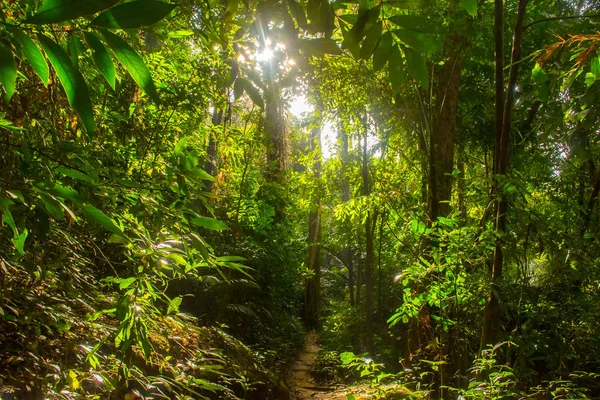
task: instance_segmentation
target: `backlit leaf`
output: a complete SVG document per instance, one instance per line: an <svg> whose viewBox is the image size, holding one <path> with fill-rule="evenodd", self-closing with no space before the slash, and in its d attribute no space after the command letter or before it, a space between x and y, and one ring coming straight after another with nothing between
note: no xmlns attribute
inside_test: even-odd
<svg viewBox="0 0 600 400"><path fill-rule="evenodd" d="M106 48L99 39L93 33L85 33L85 39L92 52L92 56L96 65L112 89L115 90L116 81L115 66Z"/></svg>
<svg viewBox="0 0 600 400"><path fill-rule="evenodd" d="M191 217L190 222L195 225L206 229L213 230L224 230L228 229L227 225L221 221L213 218L207 217Z"/></svg>
<svg viewBox="0 0 600 400"><path fill-rule="evenodd" d="M107 216L100 210L93 206L86 204L76 203L77 208L80 210L87 220L96 223L100 225L107 230L117 235L121 236L126 237L122 230Z"/></svg>
<svg viewBox="0 0 600 400"><path fill-rule="evenodd" d="M80 17L95 14L95 13L108 8L114 4L119 0L44 0L42 7L31 17L26 19L24 22L34 24L45 24L56 23L71 20Z"/></svg>
<svg viewBox="0 0 600 400"><path fill-rule="evenodd" d="M89 94L87 85L83 77L79 71L73 67L69 58L64 50L58 45L50 39L42 34L38 34L37 37L53 67L66 94L70 105L76 111L84 126L87 132L88 136L93 137L95 130L94 118L92 105Z"/></svg>
<svg viewBox="0 0 600 400"><path fill-rule="evenodd" d="M425 88L429 88L429 82L427 66L423 57L420 53L415 50L411 48L406 48L405 53L407 64L409 74L415 78L419 85Z"/></svg>
<svg viewBox="0 0 600 400"><path fill-rule="evenodd" d="M393 42L393 38L391 32L385 32L381 37L378 44L373 57L373 70L377 71L381 70L385 65L389 58L392 50Z"/></svg>
<svg viewBox="0 0 600 400"><path fill-rule="evenodd" d="M92 25L103 28L124 29L133 29L151 25L161 20L169 14L177 5L151 0L135 0L114 7L102 13L92 21Z"/></svg>
<svg viewBox="0 0 600 400"><path fill-rule="evenodd" d="M399 93L402 85L404 81L404 74L403 59L400 51L397 45L394 45L392 48L389 59L388 69L389 73L389 78L391 82L392 88L394 94Z"/></svg>
<svg viewBox="0 0 600 400"><path fill-rule="evenodd" d="M380 21L375 25L373 26L367 34L363 42L360 52L360 57L365 60L370 58L373 54L380 39L382 34L382 22Z"/></svg>
<svg viewBox="0 0 600 400"><path fill-rule="evenodd" d="M2 44L0 44L0 84L4 89L5 93L4 98L5 103L8 104L15 90L17 71L16 63L13 57L11 50L7 48Z"/></svg>
<svg viewBox="0 0 600 400"><path fill-rule="evenodd" d="M49 67L41 51L32 39L28 35L18 28L15 28L11 30L14 37L22 47L23 53L26 59L31 65L44 84L47 85L49 80Z"/></svg>
<svg viewBox="0 0 600 400"><path fill-rule="evenodd" d="M460 5L467 11L470 16L475 17L477 13L478 4L478 0L460 0Z"/></svg>
<svg viewBox="0 0 600 400"><path fill-rule="evenodd" d="M144 91L147 94L157 103L160 101L150 72L144 63L141 56L137 53L122 39L118 36L108 31L103 30L102 34L107 44L115 54L117 58L124 66L134 80Z"/></svg>

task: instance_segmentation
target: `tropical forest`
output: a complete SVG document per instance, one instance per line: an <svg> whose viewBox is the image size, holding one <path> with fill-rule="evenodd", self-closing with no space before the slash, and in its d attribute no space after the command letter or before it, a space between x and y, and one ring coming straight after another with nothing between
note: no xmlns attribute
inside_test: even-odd
<svg viewBox="0 0 600 400"><path fill-rule="evenodd" d="M109 399L351 400L366 399L600 399L600 0L0 0L0 400Z"/></svg>

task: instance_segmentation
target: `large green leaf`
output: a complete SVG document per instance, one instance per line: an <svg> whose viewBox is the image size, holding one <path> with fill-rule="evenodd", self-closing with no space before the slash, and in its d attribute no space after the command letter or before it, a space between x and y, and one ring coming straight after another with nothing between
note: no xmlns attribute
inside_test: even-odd
<svg viewBox="0 0 600 400"><path fill-rule="evenodd" d="M105 78L106 80L113 90L115 90L116 78L114 64L107 50L100 40L92 33L85 33L85 39L92 52L92 56L96 65Z"/></svg>
<svg viewBox="0 0 600 400"><path fill-rule="evenodd" d="M396 15L389 18L389 20L395 24L400 26L411 30L416 31L427 33L436 33L440 34L446 32L442 24L428 17L420 15L410 15Z"/></svg>
<svg viewBox="0 0 600 400"><path fill-rule="evenodd" d="M405 48L405 54L407 62L408 71L411 76L413 76L420 85L425 88L429 88L429 82L427 66L423 57L420 53L415 50L411 48Z"/></svg>
<svg viewBox="0 0 600 400"><path fill-rule="evenodd" d="M264 102L262 96L258 90L251 82L247 80L242 78L238 78L240 81L239 85L242 85L244 90L248 95L253 102L262 109L264 108ZM234 90L235 92L235 87Z"/></svg>
<svg viewBox="0 0 600 400"><path fill-rule="evenodd" d="M43 4L36 14L24 21L25 23L38 24L45 24L56 23L71 20L80 17L95 14L95 13L108 8L115 4L119 0L44 0Z"/></svg>
<svg viewBox="0 0 600 400"><path fill-rule="evenodd" d="M306 16L304 12L304 11L300 5L296 0L288 0L288 5L292 15L298 24L299 28L306 29L308 25Z"/></svg>
<svg viewBox="0 0 600 400"><path fill-rule="evenodd" d="M373 26L367 34L363 42L360 52L360 57L365 60L370 58L374 53L377 45L382 35L382 22L380 21Z"/></svg>
<svg viewBox="0 0 600 400"><path fill-rule="evenodd" d="M84 126L89 136L93 137L95 130L94 118L92 105L86 83L83 77L79 71L73 67L69 58L66 53L60 46L44 35L38 33L37 37L56 73L64 89L71 107L76 111Z"/></svg>
<svg viewBox="0 0 600 400"><path fill-rule="evenodd" d="M393 7L403 9L420 9L425 8L433 4L433 0L389 0L385 3Z"/></svg>
<svg viewBox="0 0 600 400"><path fill-rule="evenodd" d="M169 14L177 5L151 0L136 0L119 5L104 12L97 17L92 21L92 25L103 28L126 29L132 29L151 25L161 20Z"/></svg>
<svg viewBox="0 0 600 400"><path fill-rule="evenodd" d="M48 85L49 77L49 67L41 51L32 39L20 29L16 28L11 29L13 36L21 46L25 57L42 81L44 85Z"/></svg>
<svg viewBox="0 0 600 400"><path fill-rule="evenodd" d="M433 35L406 29L400 29L398 30L394 30L393 32L398 38L411 47L417 50L422 53L432 54L440 50L441 46L438 40Z"/></svg>
<svg viewBox="0 0 600 400"><path fill-rule="evenodd" d="M321 56L325 54L333 54L338 55L342 54L342 50L338 46L336 41L332 39L320 38L315 39L301 39L298 41L298 45L304 52L306 54L310 56Z"/></svg>
<svg viewBox="0 0 600 400"><path fill-rule="evenodd" d="M115 54L118 60L122 63L136 83L157 103L160 101L151 75L141 56L137 53L122 39L118 36L108 31L102 30L102 34L106 42Z"/></svg>
<svg viewBox="0 0 600 400"><path fill-rule="evenodd" d="M12 54L12 51L0 43L0 84L4 88L5 92L4 99L5 103L8 104L15 90L17 71L16 63Z"/></svg>
<svg viewBox="0 0 600 400"><path fill-rule="evenodd" d="M190 222L195 225L206 229L213 230L223 230L228 229L227 225L221 221L213 218L205 217L191 217Z"/></svg>
<svg viewBox="0 0 600 400"><path fill-rule="evenodd" d="M475 17L477 13L478 7L478 0L460 0L460 5L468 12L470 16Z"/></svg>
<svg viewBox="0 0 600 400"><path fill-rule="evenodd" d="M401 53L397 45L393 45L389 59L388 69L389 73L389 77L392 87L393 93L395 94L400 92L402 84L404 83L404 72L403 61Z"/></svg>
<svg viewBox="0 0 600 400"><path fill-rule="evenodd" d="M392 50L393 42L393 38L391 32L385 32L381 37L373 56L373 70L377 71L381 70L385 65L389 58Z"/></svg>
<svg viewBox="0 0 600 400"><path fill-rule="evenodd" d="M85 217L89 221L96 223L100 225L107 230L114 234L122 237L126 237L123 231L107 216L100 210L93 206L87 204L77 203L75 204Z"/></svg>

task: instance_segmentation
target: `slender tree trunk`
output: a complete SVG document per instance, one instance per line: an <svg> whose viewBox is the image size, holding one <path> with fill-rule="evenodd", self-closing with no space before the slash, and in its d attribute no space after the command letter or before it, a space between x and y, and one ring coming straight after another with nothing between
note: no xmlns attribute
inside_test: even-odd
<svg viewBox="0 0 600 400"><path fill-rule="evenodd" d="M373 258L374 254L373 235L374 234L372 225L373 216L370 210L367 210L367 216L365 222L365 237L366 243L365 266L364 270L365 276L365 309L366 317L365 321L366 325L366 348L369 353L373 354ZM363 124L364 128L363 147L362 173L363 177L363 196L370 196L370 188L368 162L368 148L367 139L368 133L366 115Z"/></svg>
<svg viewBox="0 0 600 400"><path fill-rule="evenodd" d="M518 74L518 67L521 55L524 27L524 17L528 0L519 0L518 10L513 43L507 93L503 109L501 130L496 132L496 144L494 162L495 176L506 176L508 169L508 154L515 94L515 90ZM492 281L490 293L485 308L483 325L479 349L483 350L489 344L495 343L499 328L500 312L500 287L498 282L502 275L503 263L502 242L498 239L495 245L492 268ZM499 238L505 232L508 207L506 196L496 184L497 195L496 220L495 228ZM496 8L502 6L501 0L497 0ZM496 18L503 13L496 10ZM501 100L497 92L496 101ZM496 112L501 111L497 104ZM503 22L496 19L496 24ZM496 79L500 75L497 70ZM496 58L500 57L496 53ZM498 115L496 120L498 125Z"/></svg>
<svg viewBox="0 0 600 400"><path fill-rule="evenodd" d="M308 328L319 328L320 304L320 243L321 221L321 193L312 193L312 208L309 214L308 244L309 244L307 266L314 275L306 282L305 299L305 322ZM321 152L321 120L311 132L311 149L314 159L314 180L320 181L322 171ZM318 101L317 108L321 116L323 112L323 105Z"/></svg>
<svg viewBox="0 0 600 400"><path fill-rule="evenodd" d="M341 142L341 156L342 168L341 172L342 176L342 191L341 198L343 204L350 200L350 187L347 174L348 165L349 143L348 137L344 129L343 120L340 122L339 139ZM349 298L350 304L353 308L355 304L354 290L355 282L352 251L350 246L346 246L342 251L343 260L345 263L348 270L348 276Z"/></svg>
<svg viewBox="0 0 600 400"><path fill-rule="evenodd" d="M285 125L285 118L280 91L276 83L272 82L267 88L266 93L266 115L264 123L265 133L268 141L267 152L267 160L268 164L267 177L276 181L280 181L282 176L282 172L288 169L289 163L289 134Z"/></svg>
<svg viewBox="0 0 600 400"><path fill-rule="evenodd" d="M458 33L453 33L445 50L445 55L449 58L440 69L436 98L436 108L439 113L436 125L430 131L429 190L429 207L430 217L433 221L438 216L447 216L450 211L450 203L452 188L452 172L454 168L454 158L455 136L459 95L460 76L463 63L463 57L461 53L461 48L464 37ZM449 6L449 14L453 13L458 5L458 0L451 0Z"/></svg>
<svg viewBox="0 0 600 400"><path fill-rule="evenodd" d="M221 126L223 122L223 111L221 107L215 105L212 114L212 128L208 138L207 155L204 170L211 176L216 176L217 170L217 158L218 148L217 133L215 128ZM213 182L206 179L205 184L207 193L211 191Z"/></svg>

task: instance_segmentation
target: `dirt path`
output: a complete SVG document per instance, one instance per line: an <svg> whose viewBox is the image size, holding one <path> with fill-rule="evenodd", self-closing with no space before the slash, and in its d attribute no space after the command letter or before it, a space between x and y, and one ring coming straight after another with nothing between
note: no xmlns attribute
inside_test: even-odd
<svg viewBox="0 0 600 400"><path fill-rule="evenodd" d="M300 353L292 369L293 373L290 384L293 391L293 400L311 400L315 399L326 400L343 400L347 399L347 390L342 387L338 387L318 385L312 378L310 374L310 370L315 361L319 348L316 343L317 335L315 332L311 332L307 335L304 348Z"/></svg>

